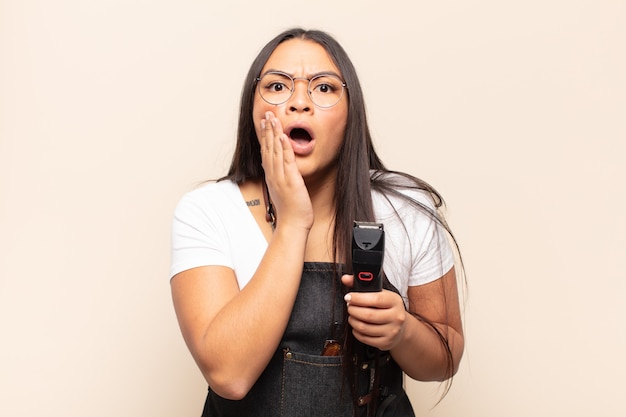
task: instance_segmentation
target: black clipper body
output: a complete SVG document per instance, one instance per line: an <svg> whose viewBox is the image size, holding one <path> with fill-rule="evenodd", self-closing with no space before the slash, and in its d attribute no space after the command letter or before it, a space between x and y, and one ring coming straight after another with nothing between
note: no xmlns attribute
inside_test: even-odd
<svg viewBox="0 0 626 417"><path fill-rule="evenodd" d="M361 222L355 221L353 228L352 251L352 263L354 279L353 291L358 292L373 292L382 291L383 284L382 273L382 267L384 255L384 229L382 224L370 222Z"/></svg>

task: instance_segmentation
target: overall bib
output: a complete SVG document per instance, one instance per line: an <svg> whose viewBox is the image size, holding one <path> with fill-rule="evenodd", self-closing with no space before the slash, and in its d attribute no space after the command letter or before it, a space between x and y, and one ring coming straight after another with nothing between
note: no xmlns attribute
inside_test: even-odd
<svg viewBox="0 0 626 417"><path fill-rule="evenodd" d="M341 338L344 334L333 335L333 322L342 324L344 304L340 281L333 278L332 263L306 262L304 267L299 290L286 330L275 354L249 393L241 400L230 400L222 398L210 389L205 404L202 417L353 417L353 404L349 386L343 375L341 356L321 356L325 341L330 338ZM402 386L402 371L387 352L383 357L384 365L380 367L381 393L378 417L400 416L409 417L415 416ZM370 364L364 362L356 365L358 392L367 398L370 378ZM359 416L366 416L367 399L359 408Z"/></svg>

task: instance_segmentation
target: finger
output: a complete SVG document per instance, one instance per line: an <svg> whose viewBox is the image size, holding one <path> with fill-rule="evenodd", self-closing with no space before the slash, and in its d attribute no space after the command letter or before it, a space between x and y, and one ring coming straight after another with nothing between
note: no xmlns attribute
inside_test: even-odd
<svg viewBox="0 0 626 417"><path fill-rule="evenodd" d="M287 164L287 168L292 169L297 169L297 166L295 164L295 154L293 150L291 142L286 134L282 133L279 137L280 142L282 149L283 163Z"/></svg>
<svg viewBox="0 0 626 417"><path fill-rule="evenodd" d="M365 323L375 325L380 325L388 323L391 319L386 315L384 310L373 308L356 306L350 303L348 307L348 313L350 317L357 321L361 323Z"/></svg>
<svg viewBox="0 0 626 417"><path fill-rule="evenodd" d="M362 341L366 338L370 341L377 340L388 340L392 338L391 336L397 333L393 331L393 327L386 325L379 325L363 322L350 317L348 321L351 327L353 333L358 339ZM366 343L371 345L373 343Z"/></svg>
<svg viewBox="0 0 626 417"><path fill-rule="evenodd" d="M263 119L261 120L262 142L263 140L262 146L264 150L271 150L273 147L273 130L271 122L271 119L273 116L271 112L266 112Z"/></svg>
<svg viewBox="0 0 626 417"><path fill-rule="evenodd" d="M282 162L295 162L295 155L291 143L288 136L284 132L280 119L271 116L270 121L272 129L272 133L274 138L274 152L277 157L281 157ZM279 148L281 152L278 152Z"/></svg>
<svg viewBox="0 0 626 417"><path fill-rule="evenodd" d="M261 121L263 134L262 153L263 166L268 180L268 186L273 178L283 178L284 174L283 163L283 146L281 142L282 128L280 122L271 111L265 112L265 118Z"/></svg>
<svg viewBox="0 0 626 417"><path fill-rule="evenodd" d="M392 349L395 344L394 342L385 337L370 336L365 334L361 334L353 331L355 338L364 344L368 345L383 351L387 351Z"/></svg>
<svg viewBox="0 0 626 417"><path fill-rule="evenodd" d="M262 164L266 174L271 174L271 169L270 160L272 155L273 141L272 131L269 116L267 112L263 117L260 122L261 129L260 148L261 150Z"/></svg>
<svg viewBox="0 0 626 417"><path fill-rule="evenodd" d="M353 275L345 274L343 276L342 274L341 280L344 285L349 288L351 288L353 287L354 279Z"/></svg>
<svg viewBox="0 0 626 417"><path fill-rule="evenodd" d="M271 131L272 143L272 147L270 151L274 171L274 175L281 179L281 180L285 178L285 144L291 146L286 136L283 132L280 120L268 112L270 114L269 121Z"/></svg>
<svg viewBox="0 0 626 417"><path fill-rule="evenodd" d="M366 307L381 309L387 309L399 306L403 303L401 297L393 291L383 290L379 292L352 292L348 293L351 299L350 301L352 305Z"/></svg>
<svg viewBox="0 0 626 417"><path fill-rule="evenodd" d="M303 180L296 162L296 157L290 140L286 133L284 133L282 125L278 118L272 119L273 125L273 132L277 140L277 144L275 145L276 169L280 171L287 183L292 186L304 186ZM281 152L276 151L280 147Z"/></svg>
<svg viewBox="0 0 626 417"><path fill-rule="evenodd" d="M401 332L403 327L402 323L393 322L373 323L360 320L352 316L348 316L348 321L353 331L361 335L372 337L384 338L388 340L395 340Z"/></svg>
<svg viewBox="0 0 626 417"><path fill-rule="evenodd" d="M280 121L273 113L268 111L267 114L268 120L270 124L272 130L272 134L275 142L274 143L275 146L280 144L280 138L283 133L283 129L282 125Z"/></svg>

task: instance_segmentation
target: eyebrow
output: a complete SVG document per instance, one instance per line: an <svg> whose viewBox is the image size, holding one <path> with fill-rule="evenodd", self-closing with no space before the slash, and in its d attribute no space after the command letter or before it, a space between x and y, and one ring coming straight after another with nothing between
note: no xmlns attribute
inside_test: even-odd
<svg viewBox="0 0 626 417"><path fill-rule="evenodd" d="M343 77L337 73L331 70L327 70L329 71L323 71L311 74L308 74L308 76L303 78L311 79L317 76L326 75L333 75L337 77L341 80L343 81ZM267 74L267 73L274 72L285 74L290 76L293 78L302 78L300 77L295 77L294 75L282 70L270 68L261 74L259 77L260 78Z"/></svg>

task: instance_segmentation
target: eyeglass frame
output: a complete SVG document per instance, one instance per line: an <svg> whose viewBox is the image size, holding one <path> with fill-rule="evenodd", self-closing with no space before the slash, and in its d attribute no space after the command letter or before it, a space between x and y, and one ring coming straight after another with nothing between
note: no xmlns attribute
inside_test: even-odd
<svg viewBox="0 0 626 417"><path fill-rule="evenodd" d="M295 82L298 80L304 80L308 81L307 90L307 94L312 103L316 106L324 109L333 107L339 103L344 93L344 89L348 89L347 83L337 74L333 72L324 72L316 74L312 78L302 77L294 77L289 74L282 71L272 70L266 72L255 78L255 86L260 82L262 78L269 74L277 74L287 76L292 82L292 87L290 90L290 95L283 101L277 103L273 103L267 100L259 90L260 97L267 103L273 105L280 105L286 103L292 97L295 92ZM342 91L341 89L341 94L338 99L334 104L327 106L322 106L316 103L313 99L310 88L312 80L319 78L319 77L329 76L336 77L341 83Z"/></svg>

